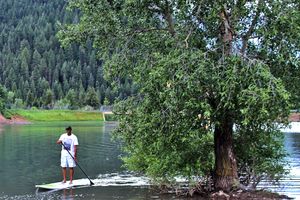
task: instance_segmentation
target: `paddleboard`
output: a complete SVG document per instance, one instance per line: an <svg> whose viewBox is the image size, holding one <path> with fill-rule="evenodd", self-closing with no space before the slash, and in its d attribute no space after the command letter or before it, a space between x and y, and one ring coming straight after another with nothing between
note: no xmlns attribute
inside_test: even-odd
<svg viewBox="0 0 300 200"><path fill-rule="evenodd" d="M56 190L72 188L84 186L90 186L90 181L87 179L81 179L77 180L73 180L72 184L70 184L68 180L66 183L60 182L51 183L47 184L36 185L35 187L38 188L50 190Z"/></svg>

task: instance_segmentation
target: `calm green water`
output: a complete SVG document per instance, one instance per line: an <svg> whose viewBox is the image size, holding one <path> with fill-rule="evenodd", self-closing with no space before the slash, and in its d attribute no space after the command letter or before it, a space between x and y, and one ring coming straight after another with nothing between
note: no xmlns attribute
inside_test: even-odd
<svg viewBox="0 0 300 200"><path fill-rule="evenodd" d="M112 123L90 122L62 122L58 123L40 123L29 125L0 126L0 200L5 199L99 199L109 200L112 199L136 200L141 199L177 199L173 196L158 196L149 189L144 178L135 176L124 171L121 167L121 162L119 158L121 154L120 145L116 142L112 142L110 132L115 128L116 124ZM35 185L45 183L57 182L62 180L60 166L60 153L61 147L55 143L58 138L64 131L65 127L69 125L73 127L73 133L77 136L79 141L78 160L81 166L92 179L99 180L105 184L97 187L80 188L49 193L36 193ZM300 133L286 133L285 145L291 156L289 159L292 166L292 177L284 182L287 187L282 191L297 198L300 187ZM76 168L75 175L75 179L85 178L85 175L81 172L79 168ZM128 187L120 184L122 182L129 182Z"/></svg>
<svg viewBox="0 0 300 200"><path fill-rule="evenodd" d="M78 161L87 174L92 178L96 178L100 175L122 172L120 157L120 149L118 144L111 141L111 131L116 125L111 123L105 124L98 122L62 122L60 123L42 123L27 125L1 126L0 129L0 199L133 199L142 197L148 194L148 190L144 188L128 187L104 187L84 188L57 192L50 194L35 194L36 190L34 186L37 184L56 182L62 180L61 176L60 161L60 153L61 147L55 143L56 141L63 132L65 127L71 125L73 128L73 132L78 138L79 142L78 157ZM85 177L78 167L75 172L75 178L77 179Z"/></svg>

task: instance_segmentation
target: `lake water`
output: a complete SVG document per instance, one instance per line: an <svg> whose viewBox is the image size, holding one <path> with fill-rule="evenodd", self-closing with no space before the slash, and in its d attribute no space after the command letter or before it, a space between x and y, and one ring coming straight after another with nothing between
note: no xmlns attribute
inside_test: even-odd
<svg viewBox="0 0 300 200"><path fill-rule="evenodd" d="M298 132L291 132L285 133L285 144L284 144L286 149L289 154L288 160L290 167L290 175L281 181L282 186L280 188L276 188L275 190L280 193L285 194L296 199L300 199L300 129L296 130ZM300 127L300 123L299 122L295 125Z"/></svg>
<svg viewBox="0 0 300 200"><path fill-rule="evenodd" d="M0 200L5 199L63 199L67 200L80 199L101 199L105 200L116 199L132 200L147 199L178 199L173 196L159 196L148 189L148 179L126 172L121 166L120 156L121 154L119 143L111 141L111 132L116 125L112 123L90 122L61 122L59 123L41 123L26 125L0 126ZM61 147L55 143L59 136L64 132L64 128L69 125L73 127L73 133L77 136L79 141L78 156L78 161L80 165L89 176L96 182L97 187L90 187L59 191L49 193L43 192L37 192L34 186L38 184L56 182L62 180L60 164L60 153ZM285 187L277 190L296 198L300 196L300 133L286 133L285 142L285 146L291 156L289 160L292 167L291 176L284 180ZM79 168L76 168L75 175L75 179L85 178L85 175L81 172Z"/></svg>

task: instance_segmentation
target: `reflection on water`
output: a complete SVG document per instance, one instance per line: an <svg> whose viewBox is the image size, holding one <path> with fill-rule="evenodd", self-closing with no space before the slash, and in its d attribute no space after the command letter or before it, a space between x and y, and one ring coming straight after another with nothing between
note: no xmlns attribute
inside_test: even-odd
<svg viewBox="0 0 300 200"><path fill-rule="evenodd" d="M280 180L280 185L276 186L273 186L268 183L264 182L260 183L259 188L269 189L269 190L278 192L278 193L286 195L295 199L300 199L300 135L299 128L300 128L299 124L296 124L298 128L294 126L285 133L285 139L284 144L287 151L289 155L286 159L287 159L289 166L285 166L290 169L290 174ZM297 131L299 132L293 132L290 130Z"/></svg>
<svg viewBox="0 0 300 200"><path fill-rule="evenodd" d="M300 133L296 133L290 132L289 133L285 133L285 147L289 154L289 157L287 158L291 168L290 175L281 181L282 187L276 190L281 193L282 193L294 198L299 199L300 199Z"/></svg>
<svg viewBox="0 0 300 200"><path fill-rule="evenodd" d="M3 125L0 124L0 136L2 134L4 130Z"/></svg>
<svg viewBox="0 0 300 200"><path fill-rule="evenodd" d="M74 200L74 198L73 189L71 188L72 189L67 189L63 190L62 200Z"/></svg>
<svg viewBox="0 0 300 200"><path fill-rule="evenodd" d="M45 123L17 126L0 126L0 200L9 199L15 200L22 199L32 199L36 200L45 199L61 200L94 199L120 199L129 200L152 199L177 199L177 197L171 196L158 196L152 193L149 189L149 180L145 177L141 177L134 174L124 173L121 167L121 162L119 158L121 153L119 143L111 141L111 132L117 124L111 123L104 124L97 122L62 122L60 123ZM70 125L73 127L74 134L77 135L79 141L78 158L80 165L84 170L92 179L97 187L84 187L53 192L41 191L37 193L34 187L37 184L56 182L61 180L61 170L59 165L60 159L60 146L55 143L65 127ZM281 181L284 187L280 188L272 188L275 190L293 197L300 199L300 133L294 133L290 132L285 134L285 146L290 155L288 160L292 168L290 176ZM77 168L74 176L77 179L85 178L85 175Z"/></svg>

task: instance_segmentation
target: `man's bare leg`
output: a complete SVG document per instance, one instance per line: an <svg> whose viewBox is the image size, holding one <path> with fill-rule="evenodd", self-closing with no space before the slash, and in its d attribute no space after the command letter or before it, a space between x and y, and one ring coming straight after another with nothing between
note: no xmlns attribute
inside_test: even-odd
<svg viewBox="0 0 300 200"><path fill-rule="evenodd" d="M70 178L70 184L72 184L74 172L74 169L73 168L69 168Z"/></svg>
<svg viewBox="0 0 300 200"><path fill-rule="evenodd" d="M62 167L63 183L66 183L66 167Z"/></svg>

